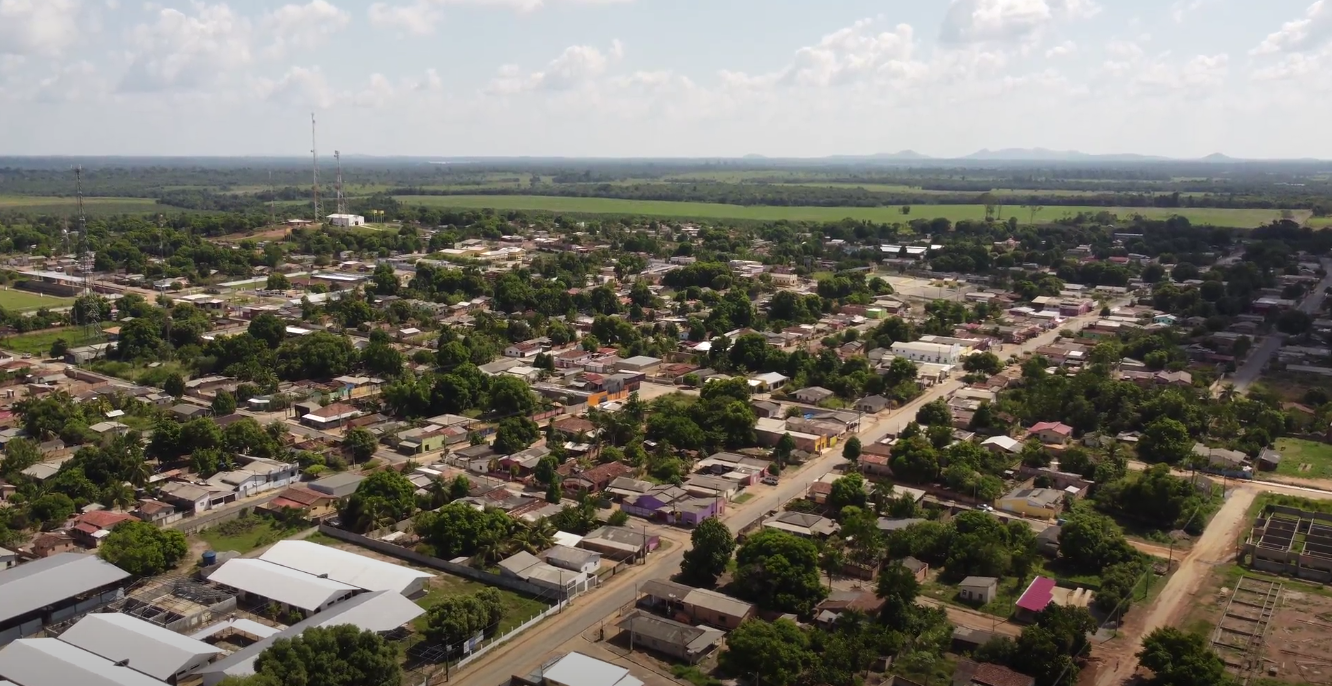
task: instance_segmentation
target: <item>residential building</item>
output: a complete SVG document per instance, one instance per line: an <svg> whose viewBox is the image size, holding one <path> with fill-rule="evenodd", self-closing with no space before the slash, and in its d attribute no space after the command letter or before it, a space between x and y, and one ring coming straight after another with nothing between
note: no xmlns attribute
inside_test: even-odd
<svg viewBox="0 0 1332 686"><path fill-rule="evenodd" d="M102 510L97 510L77 516L69 530L70 537L80 545L90 548L95 548L99 546L102 539L109 535L112 529L122 522L136 520L132 515Z"/></svg>
<svg viewBox="0 0 1332 686"><path fill-rule="evenodd" d="M327 430L341 426L350 420L361 415L361 411L346 403L333 403L326 406L316 409L301 416L301 423L316 429Z"/></svg>
<svg viewBox="0 0 1332 686"><path fill-rule="evenodd" d="M964 658L959 660L954 672L952 686L1034 686L1035 678L1020 673L1003 666L990 663L978 663L969 659Z"/></svg>
<svg viewBox="0 0 1332 686"><path fill-rule="evenodd" d="M1003 455L1018 455L1022 450L1022 443L1011 437L1004 435L989 438L981 442L982 447L996 454Z"/></svg>
<svg viewBox="0 0 1332 686"><path fill-rule="evenodd" d="M835 623L843 613L850 611L856 611L872 617L877 617L885 605L885 600L877 597L873 591L863 590L832 590L826 598L815 606L814 610L816 622L829 626Z"/></svg>
<svg viewBox="0 0 1332 686"><path fill-rule="evenodd" d="M1044 519L1054 519L1059 515L1065 495L1063 491L1049 488L1017 488L1000 498L996 503L996 507L1002 510L1029 517Z"/></svg>
<svg viewBox="0 0 1332 686"><path fill-rule="evenodd" d="M340 499L352 495L366 477L350 472L342 472L310 482L306 486L311 490Z"/></svg>
<svg viewBox="0 0 1332 686"><path fill-rule="evenodd" d="M578 545L582 548L595 551L614 559L625 559L633 557L645 557L647 553L657 549L660 544L660 537L627 527L621 527L607 525L599 528L584 536Z"/></svg>
<svg viewBox="0 0 1332 686"><path fill-rule="evenodd" d="M997 596L998 579L993 577L969 576L963 579L959 586L959 596L962 600L980 605L988 604Z"/></svg>
<svg viewBox="0 0 1332 686"><path fill-rule="evenodd" d="M782 511L762 522L762 528L781 530L805 538L816 539L825 538L837 532L838 526L835 521L812 513L804 513L792 511Z"/></svg>
<svg viewBox="0 0 1332 686"><path fill-rule="evenodd" d="M554 593L560 598L567 598L587 590L589 586L589 578L586 574L550 565L528 552L521 551L497 563L502 575L515 577Z"/></svg>
<svg viewBox="0 0 1332 686"><path fill-rule="evenodd" d="M1195 443L1192 449L1192 453L1204 461L1207 467L1217 469L1231 471L1241 471L1248 465L1249 459L1247 455L1238 451L1219 448L1210 448L1200 443Z"/></svg>
<svg viewBox="0 0 1332 686"><path fill-rule="evenodd" d="M793 394L798 401L809 404L816 405L820 402L835 395L834 392L825 388L815 386L798 390Z"/></svg>
<svg viewBox="0 0 1332 686"><path fill-rule="evenodd" d="M548 564L561 568L590 575L594 575L599 571L601 562L601 555L596 552L563 545L557 545L543 552L541 556Z"/></svg>
<svg viewBox="0 0 1332 686"><path fill-rule="evenodd" d="M556 660L543 666L542 669L526 678L516 676L511 683L523 686L643 686L644 682L629 674L628 669L575 652L571 652Z"/></svg>
<svg viewBox="0 0 1332 686"><path fill-rule="evenodd" d="M1028 436L1038 438L1043 444L1058 445L1065 445L1072 439L1073 427L1059 422L1039 422L1029 429Z"/></svg>
<svg viewBox="0 0 1332 686"><path fill-rule="evenodd" d="M929 573L929 564L911 556L906 557L896 561L913 574L918 582L924 582Z"/></svg>
<svg viewBox="0 0 1332 686"><path fill-rule="evenodd" d="M878 395L872 395L857 400L854 405L855 410L868 414L876 414L888 408L892 403L888 399Z"/></svg>
<svg viewBox="0 0 1332 686"><path fill-rule="evenodd" d="M615 625L623 631L630 634L629 644L635 648L644 647L690 664L696 664L711 652L721 641L725 633L715 629L692 626L634 609Z"/></svg>
<svg viewBox="0 0 1332 686"><path fill-rule="evenodd" d="M1056 580L1046 577L1036 576L1029 584L1015 604L1015 614L1017 618L1026 621L1031 621L1053 601L1053 592L1056 587Z"/></svg>

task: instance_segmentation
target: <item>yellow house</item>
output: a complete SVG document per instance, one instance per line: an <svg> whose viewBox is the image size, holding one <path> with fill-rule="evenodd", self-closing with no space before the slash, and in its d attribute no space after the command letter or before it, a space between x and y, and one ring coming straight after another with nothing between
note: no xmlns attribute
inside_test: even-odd
<svg viewBox="0 0 1332 686"><path fill-rule="evenodd" d="M1064 495L1062 491L1045 488L1018 488L997 500L997 509L1022 515L1028 517L1044 519L1054 519L1060 513Z"/></svg>

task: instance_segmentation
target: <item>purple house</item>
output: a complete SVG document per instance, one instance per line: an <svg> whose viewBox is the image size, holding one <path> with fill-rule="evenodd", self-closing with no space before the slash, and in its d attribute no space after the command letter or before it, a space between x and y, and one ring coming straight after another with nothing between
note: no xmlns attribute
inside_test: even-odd
<svg viewBox="0 0 1332 686"><path fill-rule="evenodd" d="M691 527L696 526L708 519L716 517L725 511L725 500L721 498L691 498L677 506L678 518L678 523Z"/></svg>
<svg viewBox="0 0 1332 686"><path fill-rule="evenodd" d="M681 488L671 485L657 485L646 493L626 497L621 503L621 509L628 514L667 523L674 523L677 505L689 499L688 493Z"/></svg>

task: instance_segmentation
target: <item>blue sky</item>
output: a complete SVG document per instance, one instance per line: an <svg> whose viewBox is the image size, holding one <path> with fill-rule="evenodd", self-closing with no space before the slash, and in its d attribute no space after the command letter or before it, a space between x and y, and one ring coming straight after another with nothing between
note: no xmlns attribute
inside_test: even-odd
<svg viewBox="0 0 1332 686"><path fill-rule="evenodd" d="M1320 125L1332 95L1332 0L488 0L230 0L0 0L0 154L306 155L311 111L319 117L321 150L373 155L814 156L915 150L937 156L963 155L980 148L1029 147L1196 157L1219 151L1244 157L1332 157L1332 140Z"/></svg>

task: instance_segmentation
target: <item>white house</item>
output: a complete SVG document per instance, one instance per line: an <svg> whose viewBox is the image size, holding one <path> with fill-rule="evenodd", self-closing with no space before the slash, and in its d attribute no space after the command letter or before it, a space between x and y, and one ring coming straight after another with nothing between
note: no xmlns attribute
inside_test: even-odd
<svg viewBox="0 0 1332 686"><path fill-rule="evenodd" d="M362 226L366 223L364 216L358 215L334 213L327 216L328 223L332 226L341 227L353 227Z"/></svg>
<svg viewBox="0 0 1332 686"><path fill-rule="evenodd" d="M238 455L237 459L246 463L243 468L217 474L208 480L209 485L231 487L239 496L243 498L290 485L300 480L299 465L265 458Z"/></svg>
<svg viewBox="0 0 1332 686"><path fill-rule="evenodd" d="M957 364L963 353L963 348L955 344L943 344L915 341L917 342L896 342L892 344L891 351L893 355L906 358L914 362L921 362L950 365Z"/></svg>

